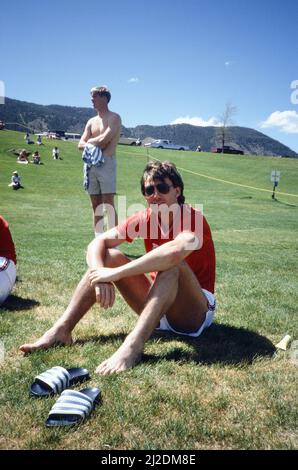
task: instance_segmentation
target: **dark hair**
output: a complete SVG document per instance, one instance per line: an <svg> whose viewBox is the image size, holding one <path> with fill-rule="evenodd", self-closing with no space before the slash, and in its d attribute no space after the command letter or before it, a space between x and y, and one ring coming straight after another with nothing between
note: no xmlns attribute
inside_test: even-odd
<svg viewBox="0 0 298 470"><path fill-rule="evenodd" d="M162 162L160 161L152 161L147 164L145 168L140 182L142 194L145 195L145 181L147 178L151 178L154 180L159 180L163 182L165 181L165 178L169 178L171 181L174 187L180 187L181 193L177 199L178 204L181 205L185 202L185 198L183 194L184 186L181 175L179 173L174 163L167 161Z"/></svg>

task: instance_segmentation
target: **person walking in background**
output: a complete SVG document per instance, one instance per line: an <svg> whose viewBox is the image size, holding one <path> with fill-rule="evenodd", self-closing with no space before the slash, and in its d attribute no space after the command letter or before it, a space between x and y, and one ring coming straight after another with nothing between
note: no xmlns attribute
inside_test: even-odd
<svg viewBox="0 0 298 470"><path fill-rule="evenodd" d="M58 147L56 146L55 146L52 151L52 155L54 160L61 159L60 156L60 151Z"/></svg>

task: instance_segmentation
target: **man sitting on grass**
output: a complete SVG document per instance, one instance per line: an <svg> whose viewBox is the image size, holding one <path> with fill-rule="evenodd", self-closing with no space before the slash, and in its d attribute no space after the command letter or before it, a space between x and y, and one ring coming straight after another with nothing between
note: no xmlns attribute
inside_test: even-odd
<svg viewBox="0 0 298 470"><path fill-rule="evenodd" d="M215 309L214 287L215 277L215 254L210 227L201 212L184 203L184 183L174 164L167 162L151 162L146 165L141 181L141 190L146 200L148 207L127 219L116 227L109 230L93 240L88 247L87 260L89 268L77 287L65 312L49 331L33 344L24 344L20 348L25 354L40 348L47 348L57 343L72 344L71 333L75 326L96 301L104 309L113 307L115 299L115 285L128 305L140 316L135 326L115 353L97 367L96 372L104 375L123 371L135 365L141 356L146 341L156 329L167 330L185 336L198 337L212 322ZM116 248L125 241L131 242L135 237L143 237L147 253L132 261ZM150 273L151 278L147 277L146 273Z"/></svg>

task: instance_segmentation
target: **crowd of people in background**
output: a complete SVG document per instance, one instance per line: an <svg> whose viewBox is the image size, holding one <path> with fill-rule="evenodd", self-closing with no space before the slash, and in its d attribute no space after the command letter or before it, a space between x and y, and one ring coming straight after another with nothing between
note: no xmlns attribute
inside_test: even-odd
<svg viewBox="0 0 298 470"><path fill-rule="evenodd" d="M0 295L0 305L4 302L11 292L16 280L16 256L14 243L10 232L8 223L4 218L0 216ZM41 156L38 149L31 154L31 158L29 161L30 153L24 148L14 152L17 156L16 163L28 165L26 164L42 165ZM10 183L7 185L14 190L25 189L21 182L21 177L18 171L14 170L12 173ZM54 160L63 160L60 156L60 150L56 145L52 150L52 156ZM31 140L30 133L26 131L24 138L26 144L34 144L34 140ZM42 138L39 134L35 143L39 146L43 145Z"/></svg>
<svg viewBox="0 0 298 470"><path fill-rule="evenodd" d="M15 153L17 156L17 163L26 165L30 163L37 165L43 165L43 162L41 160L41 156L38 150L35 150L31 155L31 160L29 160L30 152L23 148L23 149L16 151ZM25 188L21 184L21 178L18 172L14 171L12 175L10 184L8 186L15 190L22 188ZM52 156L54 160L62 160L60 154L60 150L56 145L52 150ZM24 139L28 145L34 143L30 138L30 135L27 131L24 137ZM41 135L38 135L37 141L36 142L38 146L43 145Z"/></svg>

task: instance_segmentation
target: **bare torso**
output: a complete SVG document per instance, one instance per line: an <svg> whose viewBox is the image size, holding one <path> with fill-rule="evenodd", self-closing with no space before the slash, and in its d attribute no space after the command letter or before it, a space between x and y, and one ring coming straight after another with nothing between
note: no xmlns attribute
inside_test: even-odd
<svg viewBox="0 0 298 470"><path fill-rule="evenodd" d="M109 126L112 130L116 126L117 128L115 133L112 138L110 142L108 142L107 146L103 148L103 155L106 157L110 157L116 155L116 147L118 143L120 135L121 129L121 120L119 115L113 112L109 111L102 117L96 116L89 121L90 130L91 134L91 138L97 137L105 133Z"/></svg>

